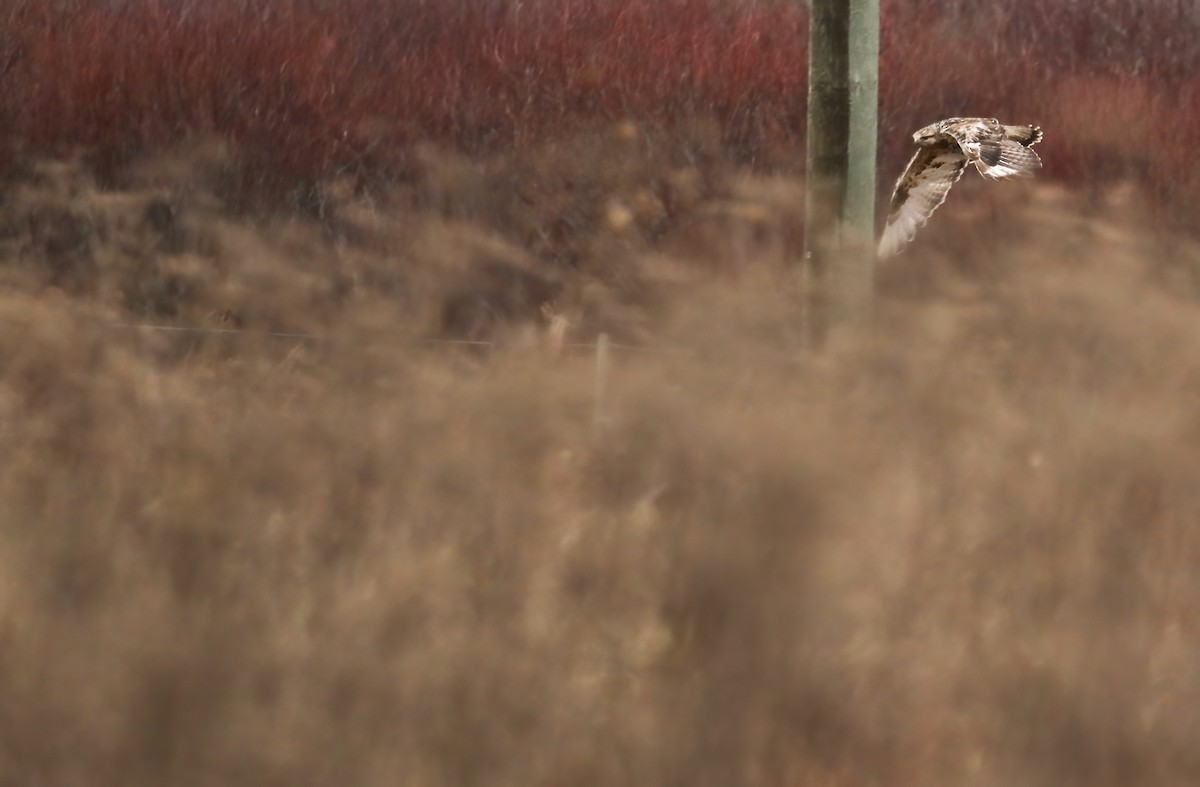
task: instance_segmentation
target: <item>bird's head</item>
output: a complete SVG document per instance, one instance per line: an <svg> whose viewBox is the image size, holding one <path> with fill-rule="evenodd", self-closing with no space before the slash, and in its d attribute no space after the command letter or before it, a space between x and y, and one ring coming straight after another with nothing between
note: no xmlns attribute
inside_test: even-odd
<svg viewBox="0 0 1200 787"><path fill-rule="evenodd" d="M913 134L913 139L916 144L923 146L932 145L938 138L941 134L941 123L936 123L925 127L917 131Z"/></svg>

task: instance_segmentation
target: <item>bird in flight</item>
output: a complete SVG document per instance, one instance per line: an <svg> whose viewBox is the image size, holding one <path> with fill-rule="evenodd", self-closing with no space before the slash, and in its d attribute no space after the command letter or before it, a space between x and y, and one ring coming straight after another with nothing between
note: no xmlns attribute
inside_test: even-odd
<svg viewBox="0 0 1200 787"><path fill-rule="evenodd" d="M973 163L984 177L996 179L1030 175L1042 167L1041 159L1031 148L1043 139L1043 133L1037 125L1005 125L992 118L949 118L920 129L912 137L919 148L896 184L878 252L880 258L895 255L913 239L917 231L945 199L952 185L958 180L969 163Z"/></svg>

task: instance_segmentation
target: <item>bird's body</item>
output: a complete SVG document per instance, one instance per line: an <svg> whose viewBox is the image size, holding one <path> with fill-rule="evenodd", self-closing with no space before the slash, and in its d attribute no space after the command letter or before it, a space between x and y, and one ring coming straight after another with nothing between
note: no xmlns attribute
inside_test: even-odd
<svg viewBox="0 0 1200 787"><path fill-rule="evenodd" d="M960 177L968 164L974 164L983 176L995 179L1029 175L1042 167L1039 157L1030 148L1042 140L1040 127L1025 125L1005 125L991 118L949 118L921 129L912 136L919 148L897 183L878 250L879 257L887 257L897 253L915 237L916 232L944 200L950 188Z"/></svg>

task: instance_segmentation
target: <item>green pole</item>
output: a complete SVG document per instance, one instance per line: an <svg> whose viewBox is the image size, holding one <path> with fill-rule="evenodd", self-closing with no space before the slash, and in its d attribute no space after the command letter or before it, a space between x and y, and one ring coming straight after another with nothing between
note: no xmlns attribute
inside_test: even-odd
<svg viewBox="0 0 1200 787"><path fill-rule="evenodd" d="M806 159L806 221L805 278L807 298L806 321L809 342L820 347L833 327L865 321L869 315L873 282L873 267L879 11L878 0L811 0L809 27L809 60Z"/></svg>
<svg viewBox="0 0 1200 787"><path fill-rule="evenodd" d="M850 0L848 49L849 53L850 118L847 197L843 213L846 229L845 237L850 251L839 268L838 286L849 319L866 320L870 315L874 276L875 210L877 187L876 165L878 113L879 0Z"/></svg>

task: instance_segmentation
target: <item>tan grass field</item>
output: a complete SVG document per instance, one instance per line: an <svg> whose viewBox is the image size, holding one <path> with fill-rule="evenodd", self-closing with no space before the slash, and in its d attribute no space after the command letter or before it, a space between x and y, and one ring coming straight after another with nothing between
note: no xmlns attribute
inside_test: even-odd
<svg viewBox="0 0 1200 787"><path fill-rule="evenodd" d="M748 175L706 155L704 128L665 153L632 128L566 139L531 154L479 161L417 150L409 180L374 194L331 182L302 213L245 216L222 196L225 152L215 145L131 167L118 190L100 190L70 161L34 163L4 186L0 238L0 783L22 785L1188 785L1200 780L1200 578L1200 246L1193 240L1149 231L1137 192L1112 185L1082 196L1045 183L962 183L911 250L880 271L875 318L859 338L819 355L804 351L793 257L803 189L789 178ZM615 341L598 423L592 342L602 330ZM546 348L546 323L566 319L565 349ZM424 341L436 337L500 343L483 351ZM203 334L127 327L132 324L239 331Z"/></svg>

